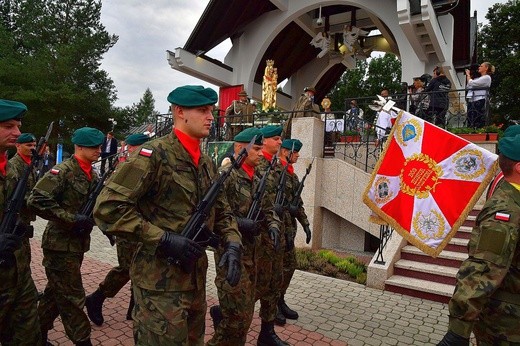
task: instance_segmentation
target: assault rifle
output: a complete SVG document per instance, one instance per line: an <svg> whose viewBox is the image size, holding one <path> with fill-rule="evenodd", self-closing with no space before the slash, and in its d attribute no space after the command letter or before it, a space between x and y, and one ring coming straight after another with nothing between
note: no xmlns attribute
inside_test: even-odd
<svg viewBox="0 0 520 346"><path fill-rule="evenodd" d="M304 187L304 183L306 178L309 174L311 170L314 159L314 156L313 158L306 170L306 172L299 184L294 196L291 202L291 207L299 207L301 194Z"/></svg>
<svg viewBox="0 0 520 346"><path fill-rule="evenodd" d="M93 216L93 211L95 204L96 200L103 188L106 180L112 173L115 169L119 161L116 160L112 165L108 167L108 168L100 178L98 182L94 188L89 194L85 202L80 209L78 213L87 217L92 218ZM114 240L113 236L109 235L102 231L105 236L109 239L111 245L114 246Z"/></svg>
<svg viewBox="0 0 520 346"><path fill-rule="evenodd" d="M213 183L197 206L181 233L181 235L195 242L204 247L211 246L216 248L219 244L219 237L208 228L205 223L216 200L226 180L230 175L233 169L240 169L247 156L249 151L256 139L255 135L247 146L240 151L236 159L232 159L232 165L229 169L224 171ZM192 272L194 263L190 262L177 261L168 257L168 262L180 265L183 270L187 273Z"/></svg>
<svg viewBox="0 0 520 346"><path fill-rule="evenodd" d="M19 227L20 222L19 217L20 211L24 204L25 195L27 190L27 183L30 175L34 168L38 166L39 162L42 158L44 152L49 138L53 128L53 122L51 122L44 137L41 137L35 149L32 149L32 157L31 162L24 170L21 177L20 177L12 194L6 205L3 218L0 224L0 233L4 233L13 234L19 237L23 237L25 231L24 227Z"/></svg>
<svg viewBox="0 0 520 346"><path fill-rule="evenodd" d="M287 177L287 171L291 161L292 155L294 148L294 142L291 149L291 150L287 158L287 163L281 173L278 182L276 195L275 199L274 210L282 220L285 201L285 189Z"/></svg>
<svg viewBox="0 0 520 346"><path fill-rule="evenodd" d="M267 184L267 179L270 172L275 167L277 160L278 154L273 156L271 161L261 179L257 187L253 196L252 203L249 209L246 217L254 221L258 220L261 210L261 202L265 193L266 188Z"/></svg>

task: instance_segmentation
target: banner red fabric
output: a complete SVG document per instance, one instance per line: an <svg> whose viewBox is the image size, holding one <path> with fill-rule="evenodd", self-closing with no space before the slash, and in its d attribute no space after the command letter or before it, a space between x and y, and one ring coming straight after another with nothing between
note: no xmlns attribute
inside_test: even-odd
<svg viewBox="0 0 520 346"><path fill-rule="evenodd" d="M427 254L435 257L441 252L465 220L482 193L493 177L497 166L497 155L490 152L451 133L402 110L398 116L390 134L384 150L376 166L362 199L377 216L372 218L374 222L389 224L404 238Z"/></svg>
<svg viewBox="0 0 520 346"><path fill-rule="evenodd" d="M219 114L220 120L220 124L224 124L224 114L226 109L234 100L238 100L238 93L244 89L243 84L239 85L224 87L220 87L219 94L219 107L220 111Z"/></svg>

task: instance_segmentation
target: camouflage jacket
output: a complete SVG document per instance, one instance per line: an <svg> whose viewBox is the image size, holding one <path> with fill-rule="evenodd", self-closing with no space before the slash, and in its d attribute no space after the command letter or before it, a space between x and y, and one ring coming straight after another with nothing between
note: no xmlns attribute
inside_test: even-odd
<svg viewBox="0 0 520 346"><path fill-rule="evenodd" d="M217 174L216 169L209 156L202 154L197 167L174 133L165 136L146 143L125 162L120 164L116 172L109 178L105 187L97 199L94 214L97 223L110 234L141 243L134 257L130 274L133 283L144 289L160 291L184 291L204 287L207 267L207 257L205 253L198 261L195 270L191 273L185 273L180 266L169 264L166 257L156 249L164 232L180 233ZM241 238L225 195L220 193L205 225L222 237L222 242L234 242L241 243Z"/></svg>
<svg viewBox="0 0 520 346"><path fill-rule="evenodd" d="M303 206L303 202L300 195L298 198L298 211L296 217L291 216L288 210L285 211L284 220L285 228L287 232L295 233L297 229L296 219L302 226L309 225L309 222ZM300 182L296 173L289 174L289 172L287 176L288 194L287 198L288 203L292 204L297 192L298 187Z"/></svg>
<svg viewBox="0 0 520 346"><path fill-rule="evenodd" d="M17 154L9 160L9 164L18 180L21 178L25 170L28 165L27 164L20 155ZM28 225L29 225L31 221L36 221L36 215L30 210L25 205L20 214L21 216L21 220ZM32 172L30 172L27 187L25 198L25 202L26 202L37 180L36 168L33 168Z"/></svg>
<svg viewBox="0 0 520 346"><path fill-rule="evenodd" d="M9 268L0 268L0 293L8 289L13 288L17 285L18 277L18 273L30 272L30 247L28 238L24 238L22 242L22 247L14 252L16 260L16 266ZM16 186L16 177L8 162L6 169L6 176L0 175L0 216L3 217L4 210L9 199Z"/></svg>
<svg viewBox="0 0 520 346"><path fill-rule="evenodd" d="M95 187L98 181L98 176L92 169L92 178L90 182L74 156L69 159L55 166L42 177L36 184L28 200L28 205L35 210L36 214L49 221L44 232L42 240L42 248L52 250L82 253L89 251L90 241L90 235L79 236L75 234L73 228L75 217L90 193Z"/></svg>
<svg viewBox="0 0 520 346"><path fill-rule="evenodd" d="M474 323L478 318L480 313L487 304L491 304L491 299L502 301L514 300L513 304L520 302L520 243L519 238L520 216L520 192L509 183L505 182L496 189L494 194L485 204L476 221L476 225L473 229L469 245L469 258L462 263L457 275L457 283L454 294L449 303L450 320L449 329L462 336L469 337ZM499 329L500 320L496 322ZM504 311L504 315L510 314Z"/></svg>

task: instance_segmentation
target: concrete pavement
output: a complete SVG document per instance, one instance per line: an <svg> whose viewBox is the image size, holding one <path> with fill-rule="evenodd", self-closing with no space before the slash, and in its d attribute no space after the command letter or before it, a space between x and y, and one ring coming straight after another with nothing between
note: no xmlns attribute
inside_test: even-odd
<svg viewBox="0 0 520 346"><path fill-rule="evenodd" d="M296 271L285 298L288 305L299 312L300 318L296 321L289 320L285 327L276 327L277 334L292 345L435 345L447 331L448 319L447 305L439 303L368 288L360 284L300 271ZM105 323L100 327L92 325L92 340L94 345L133 345L131 321L125 319L128 305L130 288L128 284L116 297L105 301L104 308ZM82 266L83 282L87 294L93 292L111 267L117 263L116 252L97 228L92 233L91 249L86 255ZM39 218L35 223L35 236L31 241L33 257L32 261L33 277L39 290L45 288L46 278L42 264L41 238L46 222ZM207 252L210 262L207 281L208 311L206 318L206 341L213 334L213 328L209 313L209 307L217 303L216 289L213 282L215 273L212 252ZM61 321L57 320L54 328L49 334L49 339L55 345L72 345L64 333ZM248 337L248 345L256 345L256 338L260 329L260 322L256 313Z"/></svg>

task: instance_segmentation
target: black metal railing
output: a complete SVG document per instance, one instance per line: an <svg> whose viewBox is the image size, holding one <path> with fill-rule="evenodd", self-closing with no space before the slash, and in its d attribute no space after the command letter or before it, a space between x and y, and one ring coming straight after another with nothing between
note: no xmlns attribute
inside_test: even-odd
<svg viewBox="0 0 520 346"><path fill-rule="evenodd" d="M383 252L385 247L387 243L391 237L394 229L388 225L380 225L380 241L378 249L374 263L382 265L386 264L385 263L383 256Z"/></svg>

